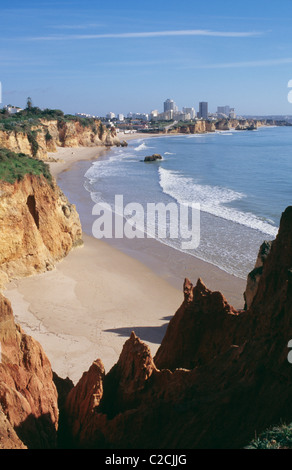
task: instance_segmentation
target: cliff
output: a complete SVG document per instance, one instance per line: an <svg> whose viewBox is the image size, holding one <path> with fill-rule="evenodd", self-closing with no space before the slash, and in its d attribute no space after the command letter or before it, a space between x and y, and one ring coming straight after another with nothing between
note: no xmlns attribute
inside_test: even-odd
<svg viewBox="0 0 292 470"><path fill-rule="evenodd" d="M199 120L192 124L178 125L170 129L169 132L171 134L181 133L188 134L199 134L209 132L215 132L216 128L216 126L213 122L205 120Z"/></svg>
<svg viewBox="0 0 292 470"><path fill-rule="evenodd" d="M0 338L1 350L0 373L0 448L8 449L22 449L26 447L33 448L52 448L56 446L56 441L58 425L58 415L57 392L53 380L53 376L50 363L39 344L29 336L25 335L19 326L15 325L10 302L0 294Z"/></svg>
<svg viewBox="0 0 292 470"><path fill-rule="evenodd" d="M80 221L75 206L71 205L54 181L50 181L43 176L26 175L23 179L12 184L2 181L0 183L0 287L10 280L53 269L55 262L61 260L75 246L82 244L82 231Z"/></svg>
<svg viewBox="0 0 292 470"><path fill-rule="evenodd" d="M29 131L15 130L0 130L0 148L5 148L16 153L22 153L45 161L49 160L48 156L48 152L56 152L57 147L73 147L84 146L84 147L121 145L116 133L115 129L108 129L99 121L95 121L90 125L83 125L77 120L66 121L64 120L41 120L40 124L32 127Z"/></svg>
<svg viewBox="0 0 292 470"><path fill-rule="evenodd" d="M165 337L154 359L150 356L150 349L133 334L125 344L118 362L106 376L101 362L97 361L68 395L66 403L67 430L74 446L84 448L243 448L257 434L266 428L283 420L290 422L292 418L292 406L290 398L292 391L291 366L287 360L288 350L287 345L292 336L292 206L282 216L280 230L262 267L262 273L250 309L236 311L220 293L212 292L199 280L195 288L187 279L184 288L184 302L169 324Z"/></svg>
<svg viewBox="0 0 292 470"><path fill-rule="evenodd" d="M235 130L252 130L267 125L272 125L266 121L250 120L224 119L221 119L217 121L199 120L192 124L179 124L174 127L170 129L169 133L172 134L180 133L189 134L200 134L208 132L222 131Z"/></svg>

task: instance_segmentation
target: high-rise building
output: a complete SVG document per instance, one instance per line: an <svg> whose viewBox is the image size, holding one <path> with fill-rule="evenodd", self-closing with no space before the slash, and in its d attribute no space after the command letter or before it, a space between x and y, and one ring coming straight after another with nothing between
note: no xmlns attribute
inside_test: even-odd
<svg viewBox="0 0 292 470"><path fill-rule="evenodd" d="M107 114L106 117L108 119L114 119L116 117L115 114L116 113L111 112Z"/></svg>
<svg viewBox="0 0 292 470"><path fill-rule="evenodd" d="M236 119L236 115L235 108L230 108L229 118L230 117L232 119Z"/></svg>
<svg viewBox="0 0 292 470"><path fill-rule="evenodd" d="M190 119L195 119L196 117L196 112L194 108L188 108L184 107L183 109L183 113L185 114L189 114L190 115Z"/></svg>
<svg viewBox="0 0 292 470"><path fill-rule="evenodd" d="M217 114L222 114L228 116L229 116L229 115L231 111L230 106L226 106L228 105L224 106L221 106L217 107Z"/></svg>
<svg viewBox="0 0 292 470"><path fill-rule="evenodd" d="M200 102L199 105L199 110L198 117L202 119L208 119L208 102Z"/></svg>
<svg viewBox="0 0 292 470"><path fill-rule="evenodd" d="M177 112L178 110L178 108L173 100L169 99L167 99L164 103L164 112L173 111L173 112Z"/></svg>

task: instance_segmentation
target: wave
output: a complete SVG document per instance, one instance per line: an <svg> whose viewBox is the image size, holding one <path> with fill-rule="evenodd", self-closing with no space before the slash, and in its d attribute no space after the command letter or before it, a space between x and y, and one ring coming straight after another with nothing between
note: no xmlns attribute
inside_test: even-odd
<svg viewBox="0 0 292 470"><path fill-rule="evenodd" d="M117 176L121 174L121 168L117 164L125 154L122 150L117 149L108 154L104 160L102 157L93 162L91 166L87 171L84 176L87 179L92 183L98 179L104 177Z"/></svg>
<svg viewBox="0 0 292 470"><path fill-rule="evenodd" d="M134 150L138 152L144 150L152 148L153 147L148 147L143 141L139 146L134 149Z"/></svg>
<svg viewBox="0 0 292 470"><path fill-rule="evenodd" d="M202 211L213 215L265 233L273 237L277 236L278 228L272 225L267 221L262 219L251 213L240 212L242 211L223 205L231 202L245 198L247 195L225 188L214 186L196 184L192 178L183 176L178 172L160 167L159 170L160 185L164 193L174 198L181 204L192 203L199 203Z"/></svg>
<svg viewBox="0 0 292 470"><path fill-rule="evenodd" d="M174 153L168 152L164 152L164 155L177 155Z"/></svg>
<svg viewBox="0 0 292 470"><path fill-rule="evenodd" d="M215 133L218 135L227 136L232 136L234 133L235 132L227 131L220 131Z"/></svg>

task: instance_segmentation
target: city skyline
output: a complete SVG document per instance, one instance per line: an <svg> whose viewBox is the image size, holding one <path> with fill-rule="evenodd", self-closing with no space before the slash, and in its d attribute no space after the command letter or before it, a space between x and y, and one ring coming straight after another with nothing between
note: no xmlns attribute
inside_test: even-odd
<svg viewBox="0 0 292 470"><path fill-rule="evenodd" d="M178 108L198 106L199 102L207 102L213 111L229 102L240 114L283 115L292 113L291 103L287 100L288 84L292 80L291 27L292 5L290 0L283 0L279 5L269 4L261 0L254 2L247 0L243 14L241 6L228 0L222 5L212 0L206 5L197 2L183 1L180 5L162 0L159 4L151 0L145 5L129 0L122 3L113 0L110 5L103 2L64 0L60 2L42 3L30 0L25 3L15 0L13 4L1 9L0 78L3 88L3 105L13 104L24 108L27 95L40 107L61 108L67 113L81 112L103 116L111 110L126 115L130 110L134 113L155 109L162 96L175 96ZM197 103L191 100L191 96L197 97Z"/></svg>

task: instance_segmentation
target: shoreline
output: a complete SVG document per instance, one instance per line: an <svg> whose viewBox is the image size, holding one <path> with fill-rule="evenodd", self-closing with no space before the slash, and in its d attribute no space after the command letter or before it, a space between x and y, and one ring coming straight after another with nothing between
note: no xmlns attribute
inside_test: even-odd
<svg viewBox="0 0 292 470"><path fill-rule="evenodd" d="M41 343L52 364L53 370L63 378L69 377L75 384L96 358L101 358L107 372L117 362L124 343L133 331L148 344L153 356L160 345L169 321L183 301L183 281L186 276L195 284L199 276L211 290L220 290L234 307L242 308L245 281L229 274L206 262L179 252L155 240L138 240L139 246L130 246L126 247L93 238L91 234L92 223L88 214L88 205L91 201L90 194L80 183L80 172L91 161L106 153L108 149L96 147L62 148L50 156L60 158L60 162L51 162L50 167L53 175L70 202L76 205L81 219L86 219L83 229L84 246L73 250L65 259L58 263L53 271L11 282L5 290L5 294L11 302L16 320L25 331ZM136 134L121 136L121 140L137 140L161 135Z"/></svg>
<svg viewBox="0 0 292 470"><path fill-rule="evenodd" d="M62 173L70 170L73 165L79 162L84 161L93 161L111 151L114 147L99 147L59 147L57 152L50 152L49 157L60 161L52 161L44 162L49 165L52 176L58 180L58 178ZM162 137L158 134L145 134L141 133L129 134L123 134L121 133L117 136L126 141L131 140L137 140L143 138Z"/></svg>
<svg viewBox="0 0 292 470"><path fill-rule="evenodd" d="M194 283L199 277L206 283L208 288L215 291L218 290L224 294L228 301L236 308L243 308L244 303L243 299L243 295L246 285L246 278L242 278L226 271L222 268L198 257L180 251L158 240L146 238L140 239L136 238L132 240L122 239L106 239L103 242L117 249L127 255L139 261L161 277L169 282L175 288L181 290L183 285L184 280L187 276ZM58 183L63 191L76 206L81 219L83 230L87 235L94 239L92 232L92 225L95 219L94 217L88 214L88 205L94 206L90 193L83 188L79 188L77 194L72 188L80 187L80 180L90 167L89 163L95 158L81 158L71 167L64 171L58 171ZM137 140L156 137L164 137L163 135L157 134L150 134L137 133L135 134L127 134L124 140ZM164 261L171 258L172 262L172 266ZM173 137L180 136L185 136L185 134L174 134ZM106 155L107 149L99 155L100 156ZM69 181L67 172L70 168L70 174ZM181 268L180 264L184 265L183 274ZM231 282L231 286L229 289L229 282ZM180 270L180 276L177 274Z"/></svg>

